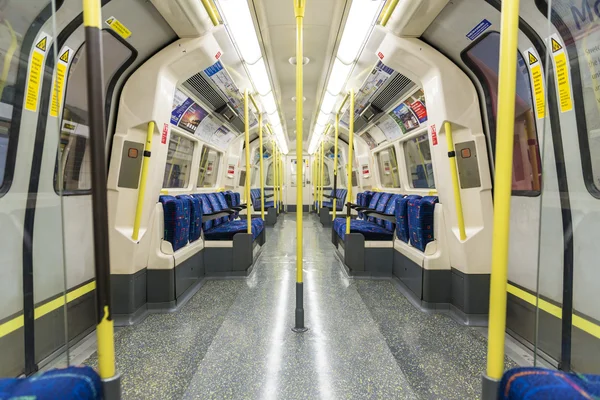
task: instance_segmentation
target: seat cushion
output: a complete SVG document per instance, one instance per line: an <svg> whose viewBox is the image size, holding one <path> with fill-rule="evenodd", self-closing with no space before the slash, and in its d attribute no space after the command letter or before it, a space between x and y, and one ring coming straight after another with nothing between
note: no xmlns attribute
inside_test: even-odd
<svg viewBox="0 0 600 400"><path fill-rule="evenodd" d="M0 399L22 399L49 400L58 399L69 400L73 399L88 400L103 399L102 384L100 378L96 372L90 367L70 367L63 369L59 369L51 370L40 375L28 378L16 378L0 379Z"/></svg>
<svg viewBox="0 0 600 400"><path fill-rule="evenodd" d="M422 198L409 200L408 205L408 210L410 242L412 246L424 252L425 248L428 243L434 240L434 234L433 230L434 226L434 216L433 216L435 205L438 201L438 196L427 196Z"/></svg>
<svg viewBox="0 0 600 400"><path fill-rule="evenodd" d="M500 383L498 399L505 400L516 400L527 399L531 400L544 399L559 399L563 400L588 399L597 399L600 395L600 376L596 375L592 375L570 374L560 371L529 367L522 367L509 370L504 375Z"/></svg>
<svg viewBox="0 0 600 400"><path fill-rule="evenodd" d="M164 226L163 239L171 243L174 251L175 251L187 245L189 238L190 214L190 207L187 201L171 196L160 196L159 199L163 206L164 222Z"/></svg>
<svg viewBox="0 0 600 400"><path fill-rule="evenodd" d="M207 197L211 205L211 207L214 213L224 210L228 208L225 200L225 207L221 202L218 196L218 193L207 193ZM220 218L213 220L213 226L217 226L221 224L229 221L229 216L225 216ZM224 201L224 196L223 199Z"/></svg>
<svg viewBox="0 0 600 400"><path fill-rule="evenodd" d="M393 240L393 231L388 230L381 226L374 223L363 220L351 219L350 232L353 233L359 233L364 235L366 241L378 241ZM346 228L346 218L337 218L334 222L334 229L342 240L345 240Z"/></svg>
<svg viewBox="0 0 600 400"><path fill-rule="evenodd" d="M190 212L189 238L189 242L193 242L199 239L201 234L202 218L202 207L200 199L196 197L189 195L178 195L177 198L187 202Z"/></svg>
<svg viewBox="0 0 600 400"><path fill-rule="evenodd" d="M409 196L398 198L396 200L395 217L396 215L396 236L401 240L407 244L409 240L408 209L408 202L412 199L418 199L422 196L414 195L409 195Z"/></svg>
<svg viewBox="0 0 600 400"><path fill-rule="evenodd" d="M204 233L206 240L233 240L233 236L238 233L247 233L247 219L241 219L239 220L231 221L212 228ZM253 218L251 224L252 233L253 239L256 239L264 229L264 221L260 218Z"/></svg>

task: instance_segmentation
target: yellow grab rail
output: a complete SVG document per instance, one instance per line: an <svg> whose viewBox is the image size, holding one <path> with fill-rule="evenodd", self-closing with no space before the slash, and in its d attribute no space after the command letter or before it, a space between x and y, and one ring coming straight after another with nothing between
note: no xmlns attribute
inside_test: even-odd
<svg viewBox="0 0 600 400"><path fill-rule="evenodd" d="M261 201L261 217L264 221L265 217L264 186L264 181L263 158L263 126L262 113L259 113L258 119L259 125L259 169Z"/></svg>
<svg viewBox="0 0 600 400"><path fill-rule="evenodd" d="M146 140L142 162L142 166L136 210L133 227L132 240L137 242L139 239L139 235L143 205L145 198L146 185L148 173L152 144L152 140L155 127L155 122L151 120L148 124L147 131Z"/></svg>
<svg viewBox="0 0 600 400"><path fill-rule="evenodd" d="M293 0L296 23L296 130L296 294L295 325L293 329L296 332L303 332L307 330L304 324L303 289L303 177L303 100L303 21L305 13L305 0Z"/></svg>
<svg viewBox="0 0 600 400"><path fill-rule="evenodd" d="M500 44L497 127L494 193L493 237L492 250L487 360L487 369L483 381L482 395L485 399L497 394L497 388L504 372L507 293L508 247L509 243L510 208L512 189L512 173L514 134L516 80L519 22L519 0L503 0L501 12L501 37Z"/></svg>
<svg viewBox="0 0 600 400"><path fill-rule="evenodd" d="M349 129L348 158L347 185L348 189L347 198L349 202L352 202L352 191L353 187L352 176L353 146L354 134L354 122L355 118L354 114L355 104L355 96L354 89L351 89L349 96L350 101L349 114ZM346 218L346 234L350 234L351 228L351 213L350 208L348 208Z"/></svg>
<svg viewBox="0 0 600 400"><path fill-rule="evenodd" d="M387 24L396 7L399 2L399 0L389 0L385 7L384 13L381 19L381 20L380 24L385 27Z"/></svg>
<svg viewBox="0 0 600 400"><path fill-rule="evenodd" d="M249 131L249 96L248 89L245 89L244 94L244 114L245 136L245 149L246 165L245 188L247 220L247 233L252 235L252 226L251 221L252 207L250 185L250 154Z"/></svg>
<svg viewBox="0 0 600 400"><path fill-rule="evenodd" d="M320 177L321 186L320 197L320 205L321 209L323 207L324 187L325 178L324 151L324 140L325 142L324 138L321 142L320 161L321 168L320 169L321 174Z"/></svg>
<svg viewBox="0 0 600 400"><path fill-rule="evenodd" d="M339 124L340 118L339 113L336 113L335 120L335 128L334 151L334 167L333 165L334 173L334 182L333 186L334 192L334 197L332 201L333 209L333 213L332 220L336 220L337 208L337 177L338 155L338 148L339 128Z"/></svg>
<svg viewBox="0 0 600 400"><path fill-rule="evenodd" d="M279 182L278 184L279 177L279 173L278 171L279 167L278 163L279 151L274 141L273 148L273 173L274 197L275 199L274 204L278 210L279 199L280 195L279 190Z"/></svg>
<svg viewBox="0 0 600 400"><path fill-rule="evenodd" d="M212 5L210 0L202 0L202 3L210 19L214 26L218 26L219 24L219 18L216 10L213 5Z"/></svg>
<svg viewBox="0 0 600 400"><path fill-rule="evenodd" d="M460 188L457 169L456 158L452 134L452 128L450 122L446 121L444 124L444 128L446 135L449 162L454 194L455 205L460 238L461 241L466 240L466 235L463 211L462 205ZM427 177L426 168L424 172Z"/></svg>

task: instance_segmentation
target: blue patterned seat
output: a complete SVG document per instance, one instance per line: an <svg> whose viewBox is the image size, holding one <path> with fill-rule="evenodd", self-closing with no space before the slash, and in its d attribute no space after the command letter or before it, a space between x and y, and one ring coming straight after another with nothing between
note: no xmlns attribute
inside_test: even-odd
<svg viewBox="0 0 600 400"><path fill-rule="evenodd" d="M571 400L596 399L600 398L600 376L595 375L570 374L559 371L528 367L513 368L505 373L500 383L498 399L505 400L520 400L524 399L533 400Z"/></svg>
<svg viewBox="0 0 600 400"><path fill-rule="evenodd" d="M350 233L359 233L363 235L367 241L379 241L392 240L394 232L394 223L380 219L370 217L369 220L351 220ZM394 214L396 206L396 199L401 197L401 195L393 195L385 192L379 199L376 209L380 212L386 214ZM346 222L346 218L337 218L334 222L334 229L342 240L345 240ZM380 207L380 203L385 205Z"/></svg>
<svg viewBox="0 0 600 400"><path fill-rule="evenodd" d="M52 400L56 399L67 400L94 400L103 398L102 386L100 378L96 372L90 367L70 367L63 369L57 369L29 378L16 378L0 379L0 399L13 400Z"/></svg>
<svg viewBox="0 0 600 400"><path fill-rule="evenodd" d="M398 198L396 201L397 203L395 211L396 219L396 234L398 238L408 244L409 238L408 210L408 201L415 199L420 199L422 196L414 195L409 195L409 196Z"/></svg>
<svg viewBox="0 0 600 400"><path fill-rule="evenodd" d="M253 207L256 210L261 210L261 190L259 189L251 189L251 199ZM265 200L264 204L265 210L271 207L274 207L274 201L267 201L266 198L270 195L265 189Z"/></svg>
<svg viewBox="0 0 600 400"><path fill-rule="evenodd" d="M438 196L426 196L419 199L411 199L408 203L408 221L410 237L410 242L412 246L422 251L425 251L426 245L430 242L434 240L434 216L433 216L435 205L438 201Z"/></svg>
<svg viewBox="0 0 600 400"><path fill-rule="evenodd" d="M365 207L369 206L369 204L375 192L369 191L364 191L366 192L359 193L357 196L357 205L361 207ZM365 217L364 213L360 212L358 214L359 218L364 219L365 219Z"/></svg>
<svg viewBox="0 0 600 400"><path fill-rule="evenodd" d="M335 196L336 198L336 210L338 211L342 211L345 203L345 201L347 194L347 189L337 189L331 191L330 196ZM323 207L333 209L333 199L327 199L329 200L323 202Z"/></svg>
<svg viewBox="0 0 600 400"><path fill-rule="evenodd" d="M187 203L190 210L189 240L190 243L195 241L199 239L201 235L202 213L202 207L200 199L197 198L190 195L178 195L177 198L182 200Z"/></svg>
<svg viewBox="0 0 600 400"><path fill-rule="evenodd" d="M233 240L233 236L238 233L247 233L247 220L244 218L237 220L230 221L228 216L208 221L203 223L204 236L206 240ZM223 193L210 193L198 195L203 199L203 214L213 214L228 208L227 202ZM259 218L253 218L251 227L253 239L256 239L264 229L264 221ZM225 206L222 205L224 200ZM222 195L222 200L220 199Z"/></svg>
<svg viewBox="0 0 600 400"><path fill-rule="evenodd" d="M187 201L171 196L160 196L159 199L163 206L164 220L164 229L163 238L171 243L174 251L176 251L186 245L189 240L190 214L190 207Z"/></svg>

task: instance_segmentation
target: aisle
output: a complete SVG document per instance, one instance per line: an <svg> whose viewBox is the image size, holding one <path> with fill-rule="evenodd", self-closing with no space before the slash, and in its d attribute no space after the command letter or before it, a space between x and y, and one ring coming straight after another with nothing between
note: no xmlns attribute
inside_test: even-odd
<svg viewBox="0 0 600 400"><path fill-rule="evenodd" d="M306 324L310 330L302 335L293 332L295 296L295 213L280 217L277 226L267 232L267 242L250 277L246 279L209 280L179 313L151 315L141 324L120 330L116 335L117 368L123 375L123 399L366 399L397 399L430 398L461 399L477 397L480 385L480 375L485 366L485 339L474 329L459 325L445 315L420 313L403 297L389 280L355 280L346 278L330 239L330 230L322 227L314 215L305 216L304 267ZM94 355L87 363L95 365Z"/></svg>

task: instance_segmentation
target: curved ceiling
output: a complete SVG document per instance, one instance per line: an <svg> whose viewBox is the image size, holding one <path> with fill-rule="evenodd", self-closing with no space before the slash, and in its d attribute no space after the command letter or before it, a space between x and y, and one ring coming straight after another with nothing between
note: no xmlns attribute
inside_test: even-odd
<svg viewBox="0 0 600 400"><path fill-rule="evenodd" d="M295 56L296 36L296 23L292 0L249 0L249 5L254 15L258 34L264 50L282 114L282 122L287 130L290 150L295 149L296 138L295 103L291 97L295 97L296 85L295 66L289 63L289 58ZM350 0L307 0L304 22L304 56L309 58L310 62L304 66L304 111L303 132L304 149L306 149L313 118L317 112L330 66L350 3Z"/></svg>

